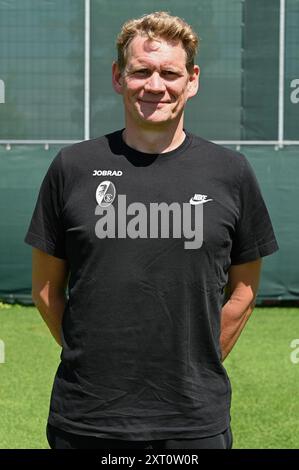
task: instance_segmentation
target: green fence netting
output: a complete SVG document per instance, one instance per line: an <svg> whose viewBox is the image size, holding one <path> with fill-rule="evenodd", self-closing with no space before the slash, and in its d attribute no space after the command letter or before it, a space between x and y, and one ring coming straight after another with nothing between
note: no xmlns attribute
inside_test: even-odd
<svg viewBox="0 0 299 470"><path fill-rule="evenodd" d="M0 139L84 139L83 133L84 61L84 0L14 0L6 1L0 0L0 78L5 82L5 105L0 105Z"/></svg>

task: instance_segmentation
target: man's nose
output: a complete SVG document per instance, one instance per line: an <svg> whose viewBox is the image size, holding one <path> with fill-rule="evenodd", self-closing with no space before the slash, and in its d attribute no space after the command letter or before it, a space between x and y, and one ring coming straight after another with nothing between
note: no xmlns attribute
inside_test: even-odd
<svg viewBox="0 0 299 470"><path fill-rule="evenodd" d="M160 76L158 72L154 72L149 78L144 87L146 91L154 93L159 93L164 92L166 88L163 80Z"/></svg>

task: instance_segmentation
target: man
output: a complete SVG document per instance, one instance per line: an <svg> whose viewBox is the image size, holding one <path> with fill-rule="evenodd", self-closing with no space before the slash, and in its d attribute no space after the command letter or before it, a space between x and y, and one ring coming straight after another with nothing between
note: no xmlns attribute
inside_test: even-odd
<svg viewBox="0 0 299 470"><path fill-rule="evenodd" d="M232 448L230 421L231 386L222 363L233 347L253 310L259 282L261 258L278 249L268 212L252 169L244 156L195 136L183 128L186 101L197 93L200 69L193 63L199 39L187 23L162 11L126 22L118 38L118 58L112 69L114 91L122 95L125 114L125 128L102 137L63 148L52 162L42 184L36 206L25 241L33 246L32 298L56 340L62 347L61 360L54 382L47 430L51 448ZM69 299L64 294L68 283Z"/></svg>

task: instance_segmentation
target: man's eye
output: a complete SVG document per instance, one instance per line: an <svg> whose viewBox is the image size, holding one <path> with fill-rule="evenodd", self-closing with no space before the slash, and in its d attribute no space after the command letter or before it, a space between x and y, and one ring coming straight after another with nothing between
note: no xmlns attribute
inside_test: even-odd
<svg viewBox="0 0 299 470"><path fill-rule="evenodd" d="M141 69L133 72L134 74L138 74L143 75L149 74L151 73L150 70L146 69ZM166 71L162 71L162 75L176 76L177 74L176 72L165 70Z"/></svg>
<svg viewBox="0 0 299 470"><path fill-rule="evenodd" d="M170 71L166 70L162 72L163 75L170 78L175 78L177 75L177 73L173 71Z"/></svg>
<svg viewBox="0 0 299 470"><path fill-rule="evenodd" d="M139 69L141 70L137 70L133 72L135 76L136 75L143 76L148 74L150 72L146 69Z"/></svg>

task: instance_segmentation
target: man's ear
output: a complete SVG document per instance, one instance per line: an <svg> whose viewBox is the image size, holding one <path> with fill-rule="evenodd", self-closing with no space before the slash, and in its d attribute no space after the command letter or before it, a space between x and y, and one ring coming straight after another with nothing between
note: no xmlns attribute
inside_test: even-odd
<svg viewBox="0 0 299 470"><path fill-rule="evenodd" d="M195 96L199 88L199 87L200 67L198 65L194 65L194 73L190 76L188 86L188 98Z"/></svg>
<svg viewBox="0 0 299 470"><path fill-rule="evenodd" d="M119 94L122 94L123 90L123 78L119 68L119 67L118 63L115 60L112 65L112 82L114 90Z"/></svg>

